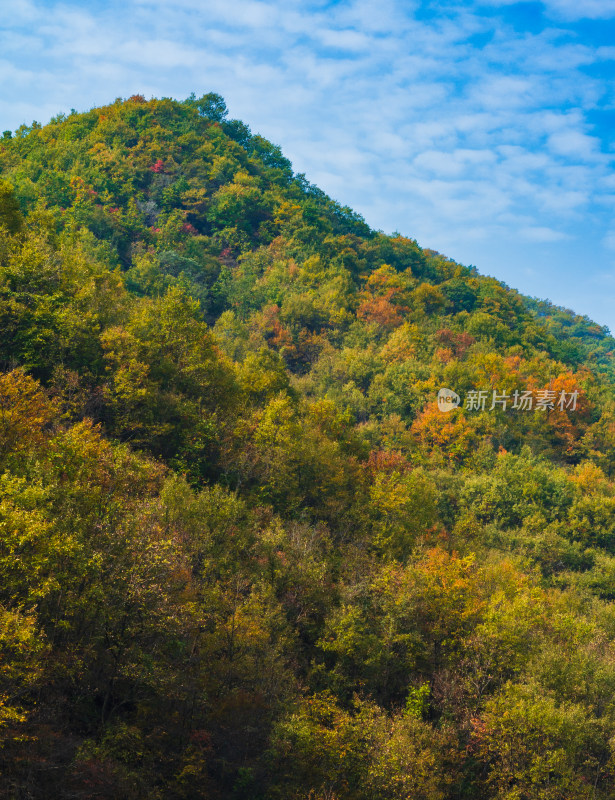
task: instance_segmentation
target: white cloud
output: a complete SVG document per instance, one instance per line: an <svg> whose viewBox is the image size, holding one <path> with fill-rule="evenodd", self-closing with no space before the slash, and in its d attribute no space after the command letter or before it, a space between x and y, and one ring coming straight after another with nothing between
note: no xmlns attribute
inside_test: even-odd
<svg viewBox="0 0 615 800"><path fill-rule="evenodd" d="M552 242L561 241L570 238L569 236L562 232L547 227L535 226L527 226L519 229L519 236L529 242Z"/></svg>
<svg viewBox="0 0 615 800"><path fill-rule="evenodd" d="M584 19L607 19L615 16L615 0L543 0L542 4L547 14L556 18L568 21ZM509 6L519 2L519 0L483 0L482 4L496 7Z"/></svg>
<svg viewBox="0 0 615 800"><path fill-rule="evenodd" d="M13 25L27 23L31 23L37 20L40 16L40 9L35 3L28 0L11 0L10 7L10 19Z"/></svg>
<svg viewBox="0 0 615 800"><path fill-rule="evenodd" d="M548 145L556 155L567 156L577 159L590 160L599 152L599 140L595 137L589 136L578 130L571 129L555 133L549 136Z"/></svg>
<svg viewBox="0 0 615 800"><path fill-rule="evenodd" d="M321 31L317 31L315 35L325 47L360 52L364 52L369 50L373 43L372 38L364 33L352 29L338 30L325 29Z"/></svg>
<svg viewBox="0 0 615 800"><path fill-rule="evenodd" d="M594 19L607 19L615 17L615 0L583 0L580 2L577 0L546 0L545 5L548 13L565 20Z"/></svg>

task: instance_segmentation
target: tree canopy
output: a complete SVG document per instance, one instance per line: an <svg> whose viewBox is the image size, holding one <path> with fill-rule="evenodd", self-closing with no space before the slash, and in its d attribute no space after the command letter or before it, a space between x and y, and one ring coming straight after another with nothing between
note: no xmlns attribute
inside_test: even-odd
<svg viewBox="0 0 615 800"><path fill-rule="evenodd" d="M0 140L0 799L92 798L166 800L607 800L615 795L615 340L592 320L522 294L402 235L386 236L296 173L279 148L230 117L223 98L213 93L180 101L134 96L82 114L59 115L47 125L31 124ZM464 398L481 391L485 402L441 412L436 395L445 386Z"/></svg>

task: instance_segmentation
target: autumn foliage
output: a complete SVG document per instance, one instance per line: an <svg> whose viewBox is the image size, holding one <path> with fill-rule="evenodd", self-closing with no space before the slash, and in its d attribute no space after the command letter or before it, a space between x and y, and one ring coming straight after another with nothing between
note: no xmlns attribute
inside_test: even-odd
<svg viewBox="0 0 615 800"><path fill-rule="evenodd" d="M615 407L615 340L585 317L527 297L401 235L386 236L295 173L280 149L229 116L222 98L212 93L180 102L134 97L94 110L24 127L0 142L0 791L1 800L183 800L608 800L615 795ZM479 389L487 394L563 393L577 403L527 409L468 407L466 399ZM459 393L460 405L443 413L436 402L441 387Z"/></svg>

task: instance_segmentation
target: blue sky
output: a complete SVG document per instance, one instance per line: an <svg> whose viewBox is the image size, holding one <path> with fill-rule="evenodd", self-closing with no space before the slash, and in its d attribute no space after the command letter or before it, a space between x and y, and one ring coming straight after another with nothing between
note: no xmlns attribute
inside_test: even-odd
<svg viewBox="0 0 615 800"><path fill-rule="evenodd" d="M615 0L546 0L542 2L425 2L401 1L295 2L291 0L135 0L84 3L47 0L0 0L0 113L0 131L74 109L83 110L137 93L180 98L215 90L224 96L231 114L282 147L296 169L341 202L362 213L369 224L388 233L398 231L529 294L550 299L615 329Z"/></svg>

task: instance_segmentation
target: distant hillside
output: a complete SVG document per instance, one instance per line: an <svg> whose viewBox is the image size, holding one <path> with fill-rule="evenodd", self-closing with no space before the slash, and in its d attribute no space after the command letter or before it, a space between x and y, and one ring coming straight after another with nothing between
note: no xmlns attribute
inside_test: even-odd
<svg viewBox="0 0 615 800"><path fill-rule="evenodd" d="M295 173L280 149L229 117L222 97L212 94L183 101L131 99L3 134L0 150L0 799L89 798L170 800L606 800L615 796L615 340L593 321L518 292L401 235L386 236Z"/></svg>

